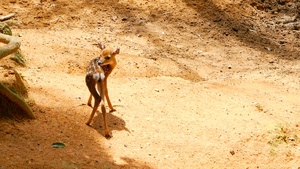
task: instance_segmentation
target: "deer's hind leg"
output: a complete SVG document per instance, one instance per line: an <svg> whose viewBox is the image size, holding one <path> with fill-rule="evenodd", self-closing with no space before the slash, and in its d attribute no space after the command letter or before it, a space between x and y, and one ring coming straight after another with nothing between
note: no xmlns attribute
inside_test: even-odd
<svg viewBox="0 0 300 169"><path fill-rule="evenodd" d="M87 75L86 78L86 84L91 94L88 101L88 105L92 106L91 105L92 96L93 96L95 101L93 109L88 121L86 124L88 125L90 124L101 101L101 98L96 89L96 82L91 75Z"/></svg>
<svg viewBox="0 0 300 169"><path fill-rule="evenodd" d="M97 110L101 101L101 98L99 97L94 97L95 99L95 101L93 109L88 121L88 122L85 124L90 125L91 122L95 114L95 113Z"/></svg>

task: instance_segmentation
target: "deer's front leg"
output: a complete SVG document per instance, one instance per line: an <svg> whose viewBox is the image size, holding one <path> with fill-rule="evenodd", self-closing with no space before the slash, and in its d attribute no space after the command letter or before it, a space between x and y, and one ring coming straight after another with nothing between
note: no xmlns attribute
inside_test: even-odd
<svg viewBox="0 0 300 169"><path fill-rule="evenodd" d="M104 123L105 133L105 137L109 138L110 137L111 137L108 127L107 122L107 115L105 105L105 101L104 97L106 96L104 96L105 90L105 83L103 82L99 83L98 84L98 90L100 94L100 96L102 99L100 103L101 109L103 116Z"/></svg>
<svg viewBox="0 0 300 169"><path fill-rule="evenodd" d="M105 137L107 137L107 138L111 137L108 127L107 122L107 118L106 109L104 104L104 100L103 100L100 105L101 107L102 112L103 116L104 123L105 133Z"/></svg>
<svg viewBox="0 0 300 169"><path fill-rule="evenodd" d="M92 107L91 103L92 99L92 94L90 94L90 96L88 100L88 103L87 104L91 107Z"/></svg>
<svg viewBox="0 0 300 169"><path fill-rule="evenodd" d="M113 107L111 103L108 95L107 82L107 77L104 81L104 85L105 95L108 105L111 110L109 111L116 111Z"/></svg>

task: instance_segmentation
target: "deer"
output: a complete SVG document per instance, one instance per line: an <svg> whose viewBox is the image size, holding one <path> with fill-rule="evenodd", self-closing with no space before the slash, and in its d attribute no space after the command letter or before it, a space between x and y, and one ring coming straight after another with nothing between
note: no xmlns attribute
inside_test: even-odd
<svg viewBox="0 0 300 169"><path fill-rule="evenodd" d="M120 53L120 48L107 48L101 43L97 43L99 44L93 44L96 45L101 51L100 56L91 60L88 64L87 67L87 73L85 78L86 84L89 90L90 94L87 105L88 104L91 108L92 97L94 97L94 106L89 118L86 124L89 126L100 104L102 114L103 116L105 132L105 137L109 138L110 136L111 138L110 132L107 125L107 120L105 104L105 100L104 95L106 98L110 111L116 111L113 107L109 98L107 86L107 79L108 77L116 66L117 64L115 56Z"/></svg>

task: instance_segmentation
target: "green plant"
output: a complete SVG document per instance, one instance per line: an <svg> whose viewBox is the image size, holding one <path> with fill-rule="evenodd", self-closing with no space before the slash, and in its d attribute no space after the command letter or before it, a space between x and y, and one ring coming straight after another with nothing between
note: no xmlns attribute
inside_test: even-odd
<svg viewBox="0 0 300 169"><path fill-rule="evenodd" d="M27 104L30 105L34 105L35 104L35 100L32 98L26 98L24 99Z"/></svg>
<svg viewBox="0 0 300 169"><path fill-rule="evenodd" d="M288 147L296 145L300 143L300 138L297 134L297 130L294 130L283 125L281 123L275 122L275 124L273 123L268 127L271 127L271 130L269 130L269 139L268 144L272 145L271 146L270 154L273 156L274 156L278 153L275 152L277 151L276 147L278 147L281 145L286 145L286 147ZM289 150L287 150L286 154L287 156L291 156L292 152Z"/></svg>
<svg viewBox="0 0 300 169"><path fill-rule="evenodd" d="M3 34L12 36L12 32L8 25L6 23L0 22L0 33L4 33Z"/></svg>
<svg viewBox="0 0 300 169"><path fill-rule="evenodd" d="M277 154L275 149L273 147L270 151L270 153L273 157L274 156Z"/></svg>
<svg viewBox="0 0 300 169"><path fill-rule="evenodd" d="M19 50L13 54L10 58L11 60L16 61L14 62L22 66L25 66L25 61L23 56L21 52Z"/></svg>

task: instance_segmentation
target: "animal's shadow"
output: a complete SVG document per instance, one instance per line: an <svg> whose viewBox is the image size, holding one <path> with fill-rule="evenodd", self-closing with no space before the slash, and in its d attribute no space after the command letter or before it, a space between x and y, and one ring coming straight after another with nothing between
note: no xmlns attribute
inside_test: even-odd
<svg viewBox="0 0 300 169"><path fill-rule="evenodd" d="M126 126L126 122L122 119L114 114L114 112L107 112L107 120L108 128L110 131L111 136L113 136L112 133L113 130L121 131L122 130L128 131L130 133L129 129ZM97 110L92 122L89 126L93 128L97 131L103 136L105 136L104 133L105 133L104 124L103 115L101 111ZM107 137L105 138L109 139L112 137Z"/></svg>

